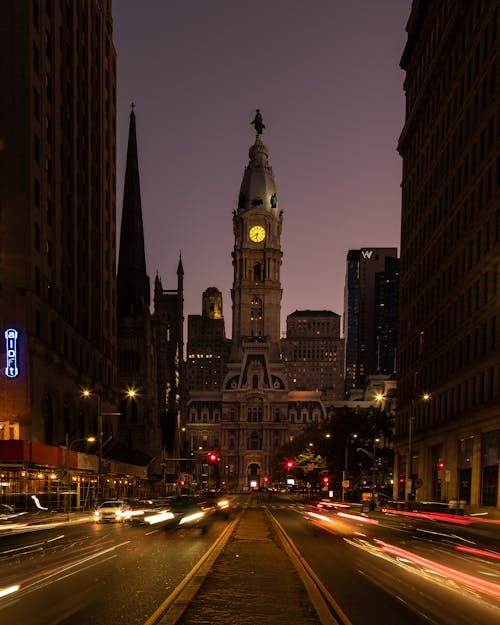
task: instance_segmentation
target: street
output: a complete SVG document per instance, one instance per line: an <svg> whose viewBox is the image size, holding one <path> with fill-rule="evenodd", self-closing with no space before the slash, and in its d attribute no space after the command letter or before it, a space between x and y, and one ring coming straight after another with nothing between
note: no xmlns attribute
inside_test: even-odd
<svg viewBox="0 0 500 625"><path fill-rule="evenodd" d="M199 560L226 524L216 519L205 535L197 528L175 531L149 526L133 526L126 524L95 524L91 522L73 527L61 526L48 530L1 537L0 542L0 586L5 589L18 584L21 589L0 599L0 622L33 625L68 623L75 625L93 623L108 625L123 623L138 625L145 621Z"/></svg>
<svg viewBox="0 0 500 625"><path fill-rule="evenodd" d="M408 625L485 625L500 621L500 555L498 524L463 518L442 520L379 512L362 515L355 509L319 506L306 501L262 497L247 499L267 512L276 522L276 532L285 531L287 541L296 547L309 566L338 621L344 625L362 625L368 622L404 623ZM175 530L145 525L80 523L74 524L61 523L38 530L13 533L4 530L0 535L0 622L28 625L144 624L204 555L228 524L228 520L216 517L204 534L197 528Z"/></svg>
<svg viewBox="0 0 500 625"><path fill-rule="evenodd" d="M322 510L308 506L286 506L270 504L270 511L284 529L335 601L353 624L359 625L372 621L415 625L429 622L438 625L483 625L500 621L500 554L498 534L498 525L457 525L383 514L362 516L347 510L343 512Z"/></svg>

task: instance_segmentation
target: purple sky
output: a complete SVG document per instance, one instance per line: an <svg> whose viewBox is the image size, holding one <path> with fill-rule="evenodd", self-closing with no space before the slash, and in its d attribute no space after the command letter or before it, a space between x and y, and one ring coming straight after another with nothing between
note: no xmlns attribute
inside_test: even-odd
<svg viewBox="0 0 500 625"><path fill-rule="evenodd" d="M114 38L117 53L118 211L120 218L130 104L135 101L147 266L152 284L157 271L165 288L175 288L178 256L181 250L185 274L185 315L200 314L203 290L213 285L222 291L227 334L231 335L232 218L249 149L256 135L250 123L257 107L261 109L266 127L263 139L269 150L284 219L282 241L282 329L287 315L297 309L329 309L342 315L346 252L361 247L399 247L401 161L395 149L404 118L403 79L399 63L406 39L405 29L412 0L147 0L113 0Z"/></svg>

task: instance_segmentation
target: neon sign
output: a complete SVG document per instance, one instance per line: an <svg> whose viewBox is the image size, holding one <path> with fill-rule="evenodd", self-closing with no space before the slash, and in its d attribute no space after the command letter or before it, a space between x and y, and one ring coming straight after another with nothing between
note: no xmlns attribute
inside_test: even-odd
<svg viewBox="0 0 500 625"><path fill-rule="evenodd" d="M18 366L18 349L17 344L18 334L17 330L11 328L5 331L6 349L6 359L5 376L12 378L17 377L19 373Z"/></svg>

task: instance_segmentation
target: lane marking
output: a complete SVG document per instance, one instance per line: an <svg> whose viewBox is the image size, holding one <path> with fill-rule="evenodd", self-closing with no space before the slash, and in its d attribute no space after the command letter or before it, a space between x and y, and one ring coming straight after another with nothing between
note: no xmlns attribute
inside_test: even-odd
<svg viewBox="0 0 500 625"><path fill-rule="evenodd" d="M307 592L322 624L323 625L353 625L345 613L329 592L302 555L297 547L276 518L266 508L266 513L270 518L276 529L283 547L290 558L300 577L303 582ZM333 615L331 609L341 619L340 621ZM330 603L330 607L326 604Z"/></svg>
<svg viewBox="0 0 500 625"><path fill-rule="evenodd" d="M189 603L194 597L205 580L208 573L223 550L241 516L239 514L224 530L218 538L204 555L172 592L145 622L144 625L153 625L157 623L160 625L175 625L179 620L187 608Z"/></svg>

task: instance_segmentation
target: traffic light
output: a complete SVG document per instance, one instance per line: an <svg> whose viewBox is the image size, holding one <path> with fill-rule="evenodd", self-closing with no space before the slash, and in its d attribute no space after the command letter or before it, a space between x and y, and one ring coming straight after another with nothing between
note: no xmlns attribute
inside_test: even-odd
<svg viewBox="0 0 500 625"><path fill-rule="evenodd" d="M440 459L437 463L437 467L438 471L441 471L444 467L444 462L441 460Z"/></svg>
<svg viewBox="0 0 500 625"><path fill-rule="evenodd" d="M324 476L323 479L323 483L326 487L327 485L328 487L329 481L330 478L328 476Z"/></svg>
<svg viewBox="0 0 500 625"><path fill-rule="evenodd" d="M292 470L294 467L294 462L291 460L287 460L286 463L286 467L288 470Z"/></svg>
<svg viewBox="0 0 500 625"><path fill-rule="evenodd" d="M214 452L210 452L208 455L208 462L212 464L214 464L218 462L219 460L219 456Z"/></svg>

